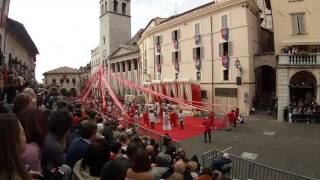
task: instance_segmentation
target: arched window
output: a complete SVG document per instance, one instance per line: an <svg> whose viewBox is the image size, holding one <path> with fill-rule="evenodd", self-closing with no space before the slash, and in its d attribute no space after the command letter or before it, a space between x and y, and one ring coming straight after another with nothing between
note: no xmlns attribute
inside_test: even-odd
<svg viewBox="0 0 320 180"><path fill-rule="evenodd" d="M117 12L118 10L118 1L116 0L113 1L114 8L114 12Z"/></svg>
<svg viewBox="0 0 320 180"><path fill-rule="evenodd" d="M54 77L52 80L53 85L54 84L56 84L56 79Z"/></svg>
<svg viewBox="0 0 320 180"><path fill-rule="evenodd" d="M67 79L66 77L66 83L69 83L70 82L68 77Z"/></svg>
<svg viewBox="0 0 320 180"><path fill-rule="evenodd" d="M105 12L109 11L108 10L107 2L105 2Z"/></svg>
<svg viewBox="0 0 320 180"><path fill-rule="evenodd" d="M76 83L76 79L74 78L72 78L72 83L76 84L74 83Z"/></svg>
<svg viewBox="0 0 320 180"><path fill-rule="evenodd" d="M125 14L126 14L126 3L122 3L122 13Z"/></svg>
<svg viewBox="0 0 320 180"><path fill-rule="evenodd" d="M104 7L103 3L101 6L101 17L103 15Z"/></svg>

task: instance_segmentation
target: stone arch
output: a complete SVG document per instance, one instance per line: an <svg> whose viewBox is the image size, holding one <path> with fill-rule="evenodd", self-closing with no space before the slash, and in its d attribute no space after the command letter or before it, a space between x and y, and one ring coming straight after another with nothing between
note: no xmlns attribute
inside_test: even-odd
<svg viewBox="0 0 320 180"><path fill-rule="evenodd" d="M114 12L117 12L118 10L118 4L119 4L117 0L114 0L113 2L113 6Z"/></svg>
<svg viewBox="0 0 320 180"><path fill-rule="evenodd" d="M127 4L123 2L122 5L122 14L126 14Z"/></svg>
<svg viewBox="0 0 320 180"><path fill-rule="evenodd" d="M77 95L77 90L75 88L71 88L69 91L69 95L72 97L76 97Z"/></svg>
<svg viewBox="0 0 320 180"><path fill-rule="evenodd" d="M60 91L60 92L62 95L67 97L68 95L68 91L64 88L63 87Z"/></svg>
<svg viewBox="0 0 320 180"><path fill-rule="evenodd" d="M312 72L304 70L295 72L290 78L289 85L290 97L290 101L293 102L303 101L306 102L316 101L317 93L317 79L316 77Z"/></svg>
<svg viewBox="0 0 320 180"><path fill-rule="evenodd" d="M255 80L256 84L255 88L256 92L256 105L255 103L256 108L260 108L264 110L266 110L272 106L276 91L276 70L273 66L269 65L262 65L255 68Z"/></svg>

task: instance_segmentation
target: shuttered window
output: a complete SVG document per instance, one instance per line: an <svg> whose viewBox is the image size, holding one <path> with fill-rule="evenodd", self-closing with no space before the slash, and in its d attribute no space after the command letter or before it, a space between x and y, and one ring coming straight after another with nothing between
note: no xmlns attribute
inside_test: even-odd
<svg viewBox="0 0 320 180"><path fill-rule="evenodd" d="M298 14L293 14L291 15L292 19L292 33L295 34L300 34L305 33L305 16L304 18L305 14L303 13L296 13Z"/></svg>
<svg viewBox="0 0 320 180"><path fill-rule="evenodd" d="M196 23L195 26L195 35L200 35L200 23Z"/></svg>
<svg viewBox="0 0 320 180"><path fill-rule="evenodd" d="M223 15L222 17L221 15L221 28L227 28L228 26L228 16L227 15Z"/></svg>

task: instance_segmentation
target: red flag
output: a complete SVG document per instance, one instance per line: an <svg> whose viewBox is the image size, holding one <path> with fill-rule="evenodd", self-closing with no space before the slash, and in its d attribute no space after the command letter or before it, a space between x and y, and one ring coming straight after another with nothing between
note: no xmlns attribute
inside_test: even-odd
<svg viewBox="0 0 320 180"><path fill-rule="evenodd" d="M0 27L5 27L6 25L7 20L9 11L10 0L3 0L1 4L0 2Z"/></svg>

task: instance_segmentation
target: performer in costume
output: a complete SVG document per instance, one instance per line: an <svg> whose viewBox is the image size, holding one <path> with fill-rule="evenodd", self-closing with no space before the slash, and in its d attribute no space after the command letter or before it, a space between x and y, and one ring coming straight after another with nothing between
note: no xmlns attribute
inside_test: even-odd
<svg viewBox="0 0 320 180"><path fill-rule="evenodd" d="M153 110L150 110L149 117L151 125L151 128L154 129L156 120L157 119Z"/></svg>
<svg viewBox="0 0 320 180"><path fill-rule="evenodd" d="M166 131L171 131L172 130L170 120L169 121L169 116L167 111L166 109L163 113L163 130Z"/></svg>
<svg viewBox="0 0 320 180"><path fill-rule="evenodd" d="M172 112L170 114L170 120L173 127L178 127L178 116L176 112L174 111L176 110L172 110Z"/></svg>
<svg viewBox="0 0 320 180"><path fill-rule="evenodd" d="M184 118L185 118L183 114L183 111L181 110L180 109L179 116L180 128L183 129L184 129Z"/></svg>
<svg viewBox="0 0 320 180"><path fill-rule="evenodd" d="M213 122L212 119L211 120L209 116L208 119L203 122L204 128L204 135L205 141L204 141L206 144L207 140L207 136L208 134L209 142L210 144L211 142L211 131L214 127L215 126L211 123Z"/></svg>
<svg viewBox="0 0 320 180"><path fill-rule="evenodd" d="M145 125L149 126L150 124L149 113L147 108L146 108L143 114L143 121Z"/></svg>

